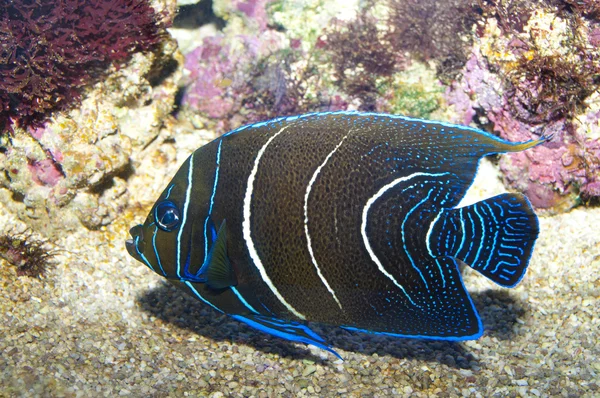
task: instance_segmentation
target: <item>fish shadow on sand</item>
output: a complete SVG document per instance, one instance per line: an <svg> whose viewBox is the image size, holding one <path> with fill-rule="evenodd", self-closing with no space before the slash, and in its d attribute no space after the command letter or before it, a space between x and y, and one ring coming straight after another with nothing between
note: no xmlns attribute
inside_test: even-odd
<svg viewBox="0 0 600 398"><path fill-rule="evenodd" d="M153 289L147 291L137 299L138 305L150 315L218 342L228 341L235 345L248 345L266 353L276 353L281 356L324 362L320 357L316 356L309 350L284 340L258 332L245 325L214 311L178 289L165 283ZM438 362L456 368L468 369L479 366L478 361L469 348L460 342L456 342L395 338L390 336L352 332L333 326L310 323L311 329L324 338L332 348L371 356L376 353L380 356L389 355L403 359L416 359L428 362ZM510 339L516 335L514 331L518 318L524 317L528 310L527 305L506 291L490 289L480 293L473 293L472 298L481 315L485 329L484 336L494 337L501 341ZM346 353L341 353L345 359L350 359Z"/></svg>

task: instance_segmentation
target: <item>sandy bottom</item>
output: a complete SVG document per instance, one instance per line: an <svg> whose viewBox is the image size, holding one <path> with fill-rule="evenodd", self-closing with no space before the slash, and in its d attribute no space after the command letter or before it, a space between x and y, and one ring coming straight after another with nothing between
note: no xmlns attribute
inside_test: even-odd
<svg viewBox="0 0 600 398"><path fill-rule="evenodd" d="M487 331L480 340L458 343L409 340L346 332L338 328L313 325L314 330L325 337L344 358L344 363L323 351L300 344L294 344L257 332L216 312L175 289L127 255L124 245L128 228L145 217L142 211L101 231L82 230L64 236L56 243L62 251L55 266L43 280L16 276L15 268L0 261L0 305L3 316L0 326L0 396L250 396L384 396L445 397L536 396L591 397L600 395L600 235L600 209L581 208L558 216L540 218L541 233L527 276L516 289L505 290L468 271L466 279ZM487 163L482 169L485 190L474 188L474 197L487 196L503 189L496 181L495 169ZM5 231L17 222L0 207L0 220ZM143 193L151 203L158 193Z"/></svg>

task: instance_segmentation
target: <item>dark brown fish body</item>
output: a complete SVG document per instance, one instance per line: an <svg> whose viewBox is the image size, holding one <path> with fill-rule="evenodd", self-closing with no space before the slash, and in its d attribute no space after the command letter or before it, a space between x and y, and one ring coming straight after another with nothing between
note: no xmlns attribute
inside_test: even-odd
<svg viewBox="0 0 600 398"><path fill-rule="evenodd" d="M523 150L542 142L510 143L471 128L388 115L340 112L290 117L244 127L223 136L196 151L183 165L151 211L143 227L134 227L128 249L134 257L220 311L256 328L292 340L308 342L329 349L309 328L289 321L316 321L367 331L401 336L457 340L480 337L482 324L462 282L457 263L463 261L501 285L514 286L523 276L538 232L537 220L524 196L509 193L466 207L455 209L475 177L479 159L487 154Z"/></svg>

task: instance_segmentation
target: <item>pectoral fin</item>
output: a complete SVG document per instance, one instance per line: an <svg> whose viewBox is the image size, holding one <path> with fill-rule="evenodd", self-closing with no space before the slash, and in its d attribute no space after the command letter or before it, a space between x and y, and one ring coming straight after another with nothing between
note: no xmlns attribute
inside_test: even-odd
<svg viewBox="0 0 600 398"><path fill-rule="evenodd" d="M213 289L221 289L237 285L238 281L227 254L227 245L226 222L223 220L206 260L205 264L200 268L199 277L206 281L206 284Z"/></svg>

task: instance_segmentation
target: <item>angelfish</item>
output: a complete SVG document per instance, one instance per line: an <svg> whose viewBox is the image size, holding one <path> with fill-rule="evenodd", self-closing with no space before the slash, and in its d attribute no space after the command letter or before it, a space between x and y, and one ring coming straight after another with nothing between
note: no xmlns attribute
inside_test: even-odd
<svg viewBox="0 0 600 398"><path fill-rule="evenodd" d="M513 287L524 277L538 233L538 220L525 196L509 192L468 206L458 207L475 176L479 160L485 155L526 150L546 141L548 137L514 144L473 128L394 115L350 112L328 112L281 118L245 126L225 134L195 151L184 163L154 205L143 224L132 227L126 246L131 256L214 309L261 331L289 340L311 344L339 355L304 322L314 321L360 331L403 337L449 340L477 339L483 332L482 322L462 281L459 265L465 263L501 286Z"/></svg>

